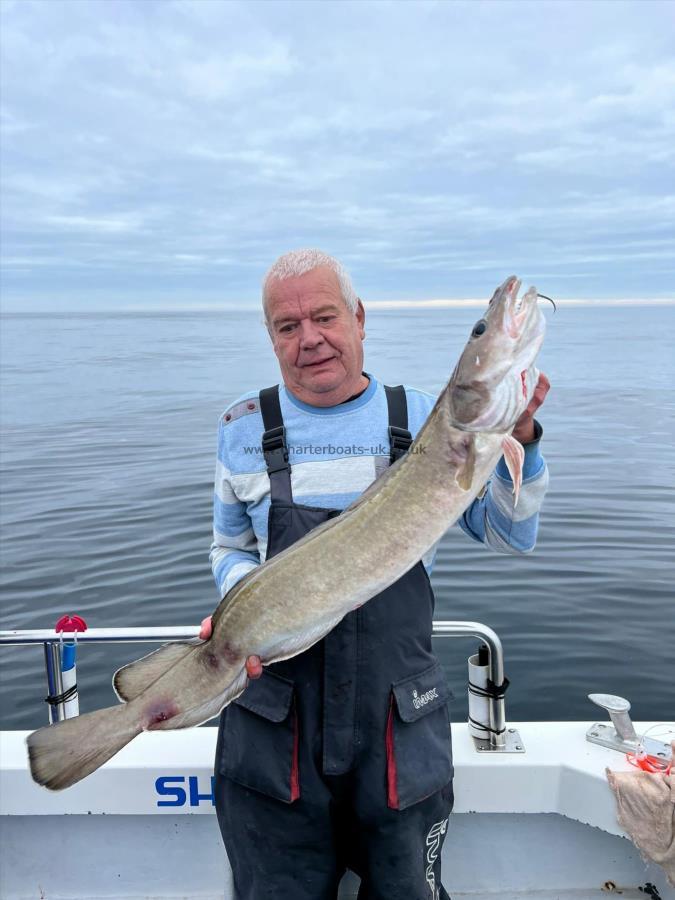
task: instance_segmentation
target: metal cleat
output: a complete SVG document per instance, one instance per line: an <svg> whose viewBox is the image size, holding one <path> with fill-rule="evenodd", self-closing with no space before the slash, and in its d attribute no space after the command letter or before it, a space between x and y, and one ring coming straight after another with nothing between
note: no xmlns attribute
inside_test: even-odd
<svg viewBox="0 0 675 900"><path fill-rule="evenodd" d="M598 706L606 710L610 717L612 724L602 723L594 723L586 733L586 739L590 742L624 753L635 753L640 747L646 754L665 760L670 758L670 749L669 745L661 741L648 737L640 737L636 732L630 717L629 712L631 705L627 699L614 695L597 693L587 695L589 699Z"/></svg>

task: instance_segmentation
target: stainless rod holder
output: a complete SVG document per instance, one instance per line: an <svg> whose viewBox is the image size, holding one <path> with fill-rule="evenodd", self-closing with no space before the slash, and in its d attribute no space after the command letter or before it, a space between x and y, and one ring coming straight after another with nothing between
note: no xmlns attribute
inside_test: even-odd
<svg viewBox="0 0 675 900"><path fill-rule="evenodd" d="M63 694L63 688L60 639L58 642L53 641L44 643L45 664L47 677L48 697L60 696ZM62 701L55 704L48 703L49 723L53 724L66 718L65 703Z"/></svg>
<svg viewBox="0 0 675 900"><path fill-rule="evenodd" d="M504 680L504 660L501 640L493 629L481 623L457 621L442 621L434 621L433 635L445 637L471 636L480 638L487 645L489 656L489 679L496 685L502 685ZM489 718L491 731L488 739L482 740L477 738L473 739L477 749L507 752L524 752L524 746L516 730L506 728L505 698L488 697Z"/></svg>

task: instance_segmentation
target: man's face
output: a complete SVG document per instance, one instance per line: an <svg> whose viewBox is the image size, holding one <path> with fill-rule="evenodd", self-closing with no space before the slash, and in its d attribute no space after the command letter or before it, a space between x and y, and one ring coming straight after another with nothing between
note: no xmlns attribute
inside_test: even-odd
<svg viewBox="0 0 675 900"><path fill-rule="evenodd" d="M367 384L362 375L365 312L360 300L356 314L350 311L343 300L336 275L328 267L320 267L303 275L273 281L268 285L267 314L268 328L286 386L302 401L317 406L328 406L343 402Z"/></svg>

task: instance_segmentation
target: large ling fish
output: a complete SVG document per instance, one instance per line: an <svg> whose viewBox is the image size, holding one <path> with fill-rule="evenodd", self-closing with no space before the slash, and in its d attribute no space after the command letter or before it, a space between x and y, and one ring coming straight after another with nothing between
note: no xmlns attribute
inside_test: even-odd
<svg viewBox="0 0 675 900"><path fill-rule="evenodd" d="M350 507L247 575L229 591L213 615L210 639L171 643L116 672L113 685L123 703L45 727L28 736L28 751L33 780L55 791L69 786L96 770L142 731L183 728L206 722L243 692L247 683L245 663L249 655L259 655L264 665L299 654L324 637L344 616L393 583L412 567L462 514L484 486L503 452L512 475L516 496L520 484L523 449L509 434L531 398L539 376L534 364L544 336L544 322L533 287L519 299L520 280L511 276L494 294L483 317L475 325L456 368L408 453L372 484Z"/></svg>

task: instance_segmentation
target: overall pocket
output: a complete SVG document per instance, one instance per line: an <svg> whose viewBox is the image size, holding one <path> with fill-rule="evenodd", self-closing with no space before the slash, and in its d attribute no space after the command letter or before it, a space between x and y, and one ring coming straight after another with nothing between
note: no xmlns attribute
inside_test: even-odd
<svg viewBox="0 0 675 900"><path fill-rule="evenodd" d="M235 782L289 804L300 797L298 763L298 750L299 734L293 682L266 669L260 678L250 681L244 693L226 708L223 728L219 767L221 773Z"/></svg>
<svg viewBox="0 0 675 900"><path fill-rule="evenodd" d="M435 793L445 786L453 777L452 753L448 701L451 695L440 664L436 663L420 673L392 684L386 732L387 784L387 801L390 808L403 809Z"/></svg>

